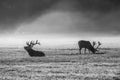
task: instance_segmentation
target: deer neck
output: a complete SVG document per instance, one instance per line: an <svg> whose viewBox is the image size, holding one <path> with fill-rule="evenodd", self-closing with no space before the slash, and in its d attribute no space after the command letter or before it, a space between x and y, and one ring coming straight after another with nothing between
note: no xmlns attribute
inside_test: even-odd
<svg viewBox="0 0 120 80"><path fill-rule="evenodd" d="M95 47L91 45L91 47L89 47L89 50L93 52L94 54L96 50L96 48L93 48Z"/></svg>
<svg viewBox="0 0 120 80"><path fill-rule="evenodd" d="M30 49L25 50L27 51L30 56L33 56L35 51L36 50Z"/></svg>
<svg viewBox="0 0 120 80"><path fill-rule="evenodd" d="M30 49L24 49L29 53L30 53L34 51L32 48Z"/></svg>

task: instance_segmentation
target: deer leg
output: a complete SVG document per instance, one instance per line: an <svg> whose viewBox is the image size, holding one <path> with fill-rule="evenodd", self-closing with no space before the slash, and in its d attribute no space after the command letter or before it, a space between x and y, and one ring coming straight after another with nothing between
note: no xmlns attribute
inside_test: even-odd
<svg viewBox="0 0 120 80"><path fill-rule="evenodd" d="M81 55L81 49L80 47L79 52Z"/></svg>
<svg viewBox="0 0 120 80"><path fill-rule="evenodd" d="M86 47L84 50L84 54L86 54Z"/></svg>

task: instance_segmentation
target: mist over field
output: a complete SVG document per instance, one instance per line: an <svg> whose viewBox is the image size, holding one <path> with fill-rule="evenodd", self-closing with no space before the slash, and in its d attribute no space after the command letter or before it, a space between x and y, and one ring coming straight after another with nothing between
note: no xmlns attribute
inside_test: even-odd
<svg viewBox="0 0 120 80"><path fill-rule="evenodd" d="M120 47L119 40L120 34L119 30L120 30L119 24L120 25L119 21L120 21L119 15L120 11L120 1L118 0L113 0L115 1L109 0L34 0L1 0L0 3L0 12L1 10L0 17L0 46L12 46L20 46L22 47L25 43L26 41L33 40L37 40L37 39L42 42L41 48L42 46L46 47L50 47L49 48L58 46L58 47L62 46L66 46L71 47L75 44L76 45L79 40L101 41L103 43L103 47Z"/></svg>

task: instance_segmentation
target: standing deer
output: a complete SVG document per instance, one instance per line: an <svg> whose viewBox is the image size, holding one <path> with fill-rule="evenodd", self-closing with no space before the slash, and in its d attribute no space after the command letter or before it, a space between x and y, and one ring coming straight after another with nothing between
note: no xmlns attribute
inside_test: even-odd
<svg viewBox="0 0 120 80"><path fill-rule="evenodd" d="M41 51L37 51L32 49L34 45L35 47L36 44L40 45L40 44L37 39L35 43L34 41L26 42L26 45L28 46L24 46L24 48L28 53L31 57L41 57L46 55Z"/></svg>
<svg viewBox="0 0 120 80"><path fill-rule="evenodd" d="M80 53L81 55L81 52L82 48L86 48L85 49L84 53L86 53L86 49L87 49L93 53L96 53L94 52L99 51L97 50L101 44L102 43L98 42L98 45L95 49L94 47L96 44L96 42L93 42L93 46L90 42L91 41L80 40L79 42L78 40L78 44Z"/></svg>

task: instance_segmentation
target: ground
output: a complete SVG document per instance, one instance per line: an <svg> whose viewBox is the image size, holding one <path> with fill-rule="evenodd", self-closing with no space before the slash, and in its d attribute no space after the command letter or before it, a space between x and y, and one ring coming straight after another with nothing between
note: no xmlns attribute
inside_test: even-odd
<svg viewBox="0 0 120 80"><path fill-rule="evenodd" d="M0 80L120 80L120 49L101 49L100 51L104 53L105 54L93 54L89 53L83 54L78 54L78 50L76 49L45 49L41 50L46 54L46 57L30 57L24 49L18 48L0 48Z"/></svg>

